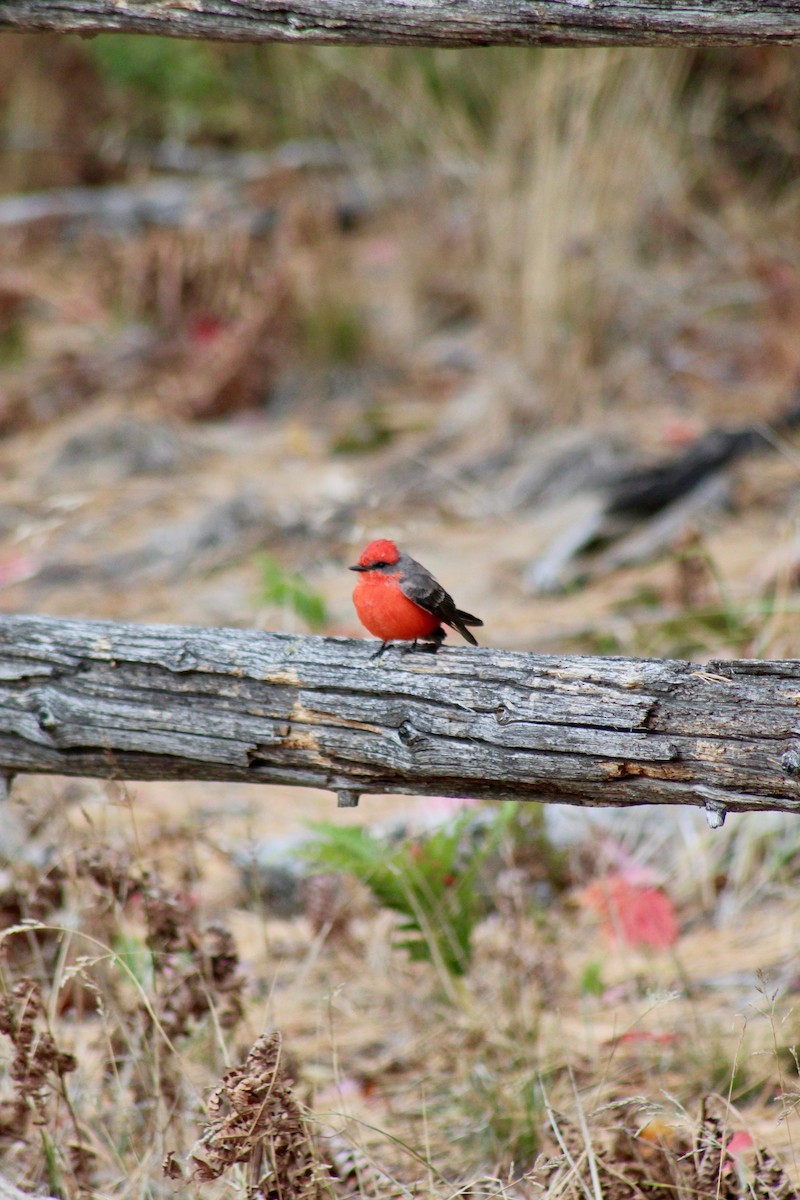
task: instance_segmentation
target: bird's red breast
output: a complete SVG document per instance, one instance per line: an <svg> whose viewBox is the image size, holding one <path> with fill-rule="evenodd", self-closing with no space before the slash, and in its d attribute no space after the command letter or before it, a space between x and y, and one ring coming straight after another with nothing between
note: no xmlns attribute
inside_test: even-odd
<svg viewBox="0 0 800 1200"><path fill-rule="evenodd" d="M399 575L369 572L360 575L353 593L353 600L359 619L368 631L383 641L402 640L411 640L428 637L441 626L439 618L417 605L403 594L399 584Z"/></svg>

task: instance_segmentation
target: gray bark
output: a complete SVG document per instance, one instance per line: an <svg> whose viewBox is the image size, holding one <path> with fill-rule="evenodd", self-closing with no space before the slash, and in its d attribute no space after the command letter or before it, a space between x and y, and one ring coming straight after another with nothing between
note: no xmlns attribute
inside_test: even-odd
<svg viewBox="0 0 800 1200"><path fill-rule="evenodd" d="M800 10L796 0L603 0L602 4L591 0L304 0L289 4L284 0L0 0L0 29L85 33L124 31L232 41L266 41L457 46L498 44L581 45L694 45L793 42L800 36Z"/></svg>
<svg viewBox="0 0 800 1200"><path fill-rule="evenodd" d="M305 785L335 790L346 804L363 793L395 792L558 801L584 805L685 804L705 806L710 816L746 809L800 811L800 661L735 661L700 665L679 661L543 656L451 645L434 655L393 647L374 661L375 641L193 627L151 626L16 616L0 618L0 773L50 773L123 779L204 779Z"/></svg>

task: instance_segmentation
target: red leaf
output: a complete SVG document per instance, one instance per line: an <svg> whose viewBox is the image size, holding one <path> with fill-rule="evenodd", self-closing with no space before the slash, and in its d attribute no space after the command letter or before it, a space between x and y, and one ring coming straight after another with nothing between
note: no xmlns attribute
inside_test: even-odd
<svg viewBox="0 0 800 1200"><path fill-rule="evenodd" d="M658 1045L669 1045L679 1040L681 1035L677 1032L651 1032L643 1030L628 1030L619 1036L617 1040L618 1044L637 1043L650 1043Z"/></svg>
<svg viewBox="0 0 800 1200"><path fill-rule="evenodd" d="M750 1134L744 1131L739 1131L732 1136L726 1147L726 1152L730 1157L735 1159L754 1147L754 1140Z"/></svg>
<svg viewBox="0 0 800 1200"><path fill-rule="evenodd" d="M192 342L202 345L206 345L215 341L226 329L226 323L218 317L208 313L201 313L193 316L189 323L189 337Z"/></svg>
<svg viewBox="0 0 800 1200"><path fill-rule="evenodd" d="M678 936L678 925L673 904L663 890L650 886L635 886L621 875L611 875L595 882L583 890L581 902L600 917L606 935L611 939L631 947L647 947L655 949L664 949L674 944Z"/></svg>

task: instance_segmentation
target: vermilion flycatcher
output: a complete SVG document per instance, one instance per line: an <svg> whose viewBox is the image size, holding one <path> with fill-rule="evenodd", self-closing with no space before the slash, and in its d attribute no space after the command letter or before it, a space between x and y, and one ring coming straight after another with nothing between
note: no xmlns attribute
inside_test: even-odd
<svg viewBox="0 0 800 1200"><path fill-rule="evenodd" d="M381 639L382 644L375 657L380 656L391 641L424 640L433 644L425 648L436 652L446 635L442 623L454 628L472 645L479 644L467 626L483 626L482 620L456 608L454 601L428 570L387 539L379 539L371 542L363 551L357 564L349 568L361 574L352 596L360 620L370 633Z"/></svg>

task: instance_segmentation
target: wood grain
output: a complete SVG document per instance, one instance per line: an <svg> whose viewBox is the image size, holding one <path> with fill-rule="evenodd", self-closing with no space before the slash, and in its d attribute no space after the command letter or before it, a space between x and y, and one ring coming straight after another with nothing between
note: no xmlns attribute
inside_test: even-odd
<svg viewBox="0 0 800 1200"><path fill-rule="evenodd" d="M434 655L393 647L374 662L375 641L245 631L9 616L0 619L0 773L34 772L122 779L204 779L306 785L333 790L347 803L361 794L390 792L558 801L584 805L683 804L706 806L710 813L750 809L800 811L800 661L737 661L700 665L679 661L540 656L488 648L446 647Z"/></svg>
<svg viewBox="0 0 800 1200"><path fill-rule="evenodd" d="M602 0L421 0L223 0L0 0L0 29L70 33L134 32L231 41L458 46L491 44L574 46L597 45L696 45L792 42L800 38L800 8L795 0Z"/></svg>

